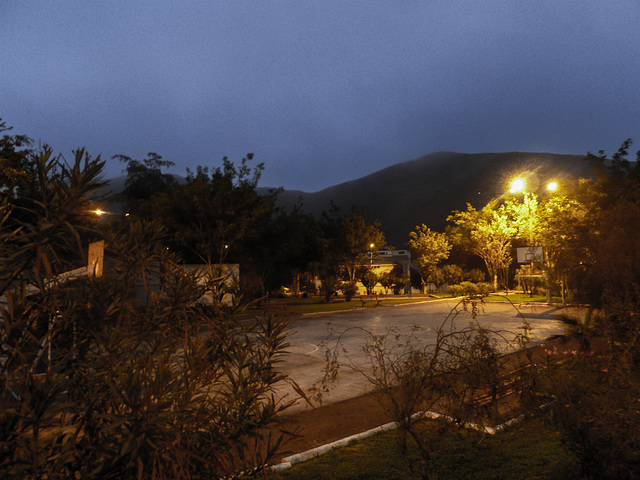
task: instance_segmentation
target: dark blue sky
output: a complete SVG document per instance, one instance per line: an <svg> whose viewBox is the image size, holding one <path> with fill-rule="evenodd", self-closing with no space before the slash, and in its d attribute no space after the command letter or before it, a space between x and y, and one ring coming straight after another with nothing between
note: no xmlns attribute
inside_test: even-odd
<svg viewBox="0 0 640 480"><path fill-rule="evenodd" d="M0 116L18 132L48 144L68 157L80 145L106 159L117 153L143 159L150 150L177 164L171 172L184 175L186 166L219 165L223 155L239 161L248 151L266 165L262 185L316 191L434 151L486 152L533 151L582 154L603 149L611 153L629 136L640 142L640 3L636 0L461 0L379 1L375 0L205 1L22 1L0 3ZM109 159L108 174L119 175L124 165Z"/></svg>

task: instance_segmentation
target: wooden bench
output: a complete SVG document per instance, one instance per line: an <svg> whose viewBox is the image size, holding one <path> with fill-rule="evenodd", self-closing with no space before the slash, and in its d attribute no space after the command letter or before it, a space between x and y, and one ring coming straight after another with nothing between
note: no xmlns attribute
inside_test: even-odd
<svg viewBox="0 0 640 480"><path fill-rule="evenodd" d="M380 304L381 299L376 295L362 295L361 297L360 295L360 300L362 303L363 308L367 302L371 302L375 301L377 306L381 305Z"/></svg>
<svg viewBox="0 0 640 480"><path fill-rule="evenodd" d="M491 389L486 389L484 393L478 394L471 400L471 405L478 407L486 406L498 400L518 392L518 384L523 375L530 367L528 364L527 366L521 367L499 377L496 385Z"/></svg>

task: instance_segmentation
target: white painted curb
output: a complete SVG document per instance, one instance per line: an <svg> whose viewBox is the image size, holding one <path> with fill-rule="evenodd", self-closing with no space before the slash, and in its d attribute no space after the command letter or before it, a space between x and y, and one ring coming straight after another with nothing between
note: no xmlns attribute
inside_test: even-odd
<svg viewBox="0 0 640 480"><path fill-rule="evenodd" d="M276 465L272 466L272 470L279 471L284 470L290 467L294 464L306 461L313 458L324 454L334 448L345 446L355 440L363 439L381 432L393 429L397 427L396 422L391 422L357 434L355 434L350 436L310 450L283 458L281 463Z"/></svg>
<svg viewBox="0 0 640 480"><path fill-rule="evenodd" d="M282 471L291 467L295 464L307 461L318 456L322 455L335 448L345 446L351 442L356 440L360 440L379 433L397 428L397 422L391 422L357 434L353 435L306 451L283 458L281 463L271 466L272 471ZM481 430L491 435L497 433L505 428L518 422L524 419L525 415L521 415L495 427L488 427L480 425L468 423L465 426L472 429ZM444 418L453 422L453 418L434 412L429 411L425 412L418 412L412 416L412 420L416 420L420 418L432 418L430 419Z"/></svg>

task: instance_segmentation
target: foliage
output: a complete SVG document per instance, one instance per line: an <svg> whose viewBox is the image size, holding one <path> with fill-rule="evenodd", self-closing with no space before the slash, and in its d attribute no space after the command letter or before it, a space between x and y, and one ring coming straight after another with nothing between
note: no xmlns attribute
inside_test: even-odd
<svg viewBox="0 0 640 480"><path fill-rule="evenodd" d="M421 226L417 226L415 231L410 232L410 237L409 246L413 254L412 258L413 262L419 269L424 283L428 283L430 277L435 274L435 269L440 262L448 258L451 246L446 236L441 233L431 231L426 225L422 224Z"/></svg>
<svg viewBox="0 0 640 480"><path fill-rule="evenodd" d="M333 275L329 275L322 278L320 289L320 294L323 298L323 302L328 303L332 300L331 299L337 292L340 288L342 284L341 280L337 277Z"/></svg>
<svg viewBox="0 0 640 480"><path fill-rule="evenodd" d="M588 159L594 167L596 174L596 181L585 181L579 185L576 195L585 208L584 221L577 224L570 232L577 237L577 242L581 249L576 251L572 259L571 281L579 293L580 300L590 303L595 307L606 307L611 304L627 303L638 304L638 298L635 292L640 284L640 256L637 240L640 229L640 163L628 161L628 153L631 143L628 139L610 159L602 152L598 155L589 155Z"/></svg>
<svg viewBox="0 0 640 480"><path fill-rule="evenodd" d="M487 283L476 283L465 281L457 285L450 285L448 290L451 295L455 297L461 296L488 295L492 290L492 286Z"/></svg>
<svg viewBox="0 0 640 480"><path fill-rule="evenodd" d="M344 355L349 367L363 376L377 392L381 404L397 424L399 448L412 477L429 478L432 451L444 434L451 431L453 425L447 420L440 420L435 435L429 438L423 437L417 429L415 421L418 413L435 410L454 419L458 425L470 422L482 424L496 403L495 394L487 403L477 404L474 400L479 393L487 391L496 391L502 366L496 344L496 336L505 339L506 332L490 330L473 323L464 328L456 328L454 319L461 310L471 310L475 316L480 307L476 298L469 297L459 303L436 331L434 341L427 342L417 337L417 328L407 334L401 334L390 329L381 335L359 327L367 341L363 348L366 358L365 364L358 364L351 360L341 343L341 339L351 328L339 333L333 346L326 350L326 365L325 376L318 389L325 392L338 377L341 364L340 357ZM410 440L416 445L419 453L420 467L416 469L408 454ZM514 334L513 345L521 345L527 339L521 334Z"/></svg>
<svg viewBox="0 0 640 480"><path fill-rule="evenodd" d="M461 266L452 264L448 264L443 266L443 274L445 283L451 285L458 283L463 279L464 272Z"/></svg>
<svg viewBox="0 0 640 480"><path fill-rule="evenodd" d="M152 198L155 216L167 227L172 238L172 247L192 263L203 261L217 263L224 263L229 255L236 255L242 251L244 243L252 237L259 237L260 227L270 220L273 207L274 197L261 197L255 190L263 169L263 164L258 164L252 171L247 164L252 155L247 155L238 167L224 156L222 166L209 171L207 167L198 167L195 174L189 171L186 183L158 193Z"/></svg>
<svg viewBox="0 0 640 480"><path fill-rule="evenodd" d="M90 222L94 196L103 164L78 150L70 167L46 150L33 158L40 197L24 204L32 205L27 215L16 216L15 210L27 210L4 201L0 207L0 358L0 477L8 478L217 478L261 467L272 455L280 437L275 415L284 407L275 398L274 385L285 378L274 369L286 344L286 326L271 319L252 325L238 323L233 315L241 305L226 306L216 300L209 306L197 303L207 288L214 292L222 277L203 288L181 269L167 248L165 233L157 223L128 218L104 232L113 268L100 279L77 270L76 278L66 274L70 267L87 264L82 253L83 230L98 236L98 227Z"/></svg>
<svg viewBox="0 0 640 480"><path fill-rule="evenodd" d="M472 269L468 271L465 271L463 276L464 280L469 281L475 283L481 283L485 281L486 277L485 272L479 269Z"/></svg>
<svg viewBox="0 0 640 480"><path fill-rule="evenodd" d="M379 222L367 224L361 210L354 206L349 214L341 216L338 209L334 208L330 214L324 213L320 226L322 230L324 262L325 269L336 275L344 272L345 281L354 282L358 279L358 272L368 267L374 254L379 249L385 246L386 242Z"/></svg>
<svg viewBox="0 0 640 480"><path fill-rule="evenodd" d="M498 288L498 277L502 276L502 281L506 283L506 272L511 262L511 242L517 231L509 212L504 205L498 206L493 202L478 211L468 203L466 211L455 211L447 220L452 222L459 227L458 236L467 237L475 254L481 257L485 264L495 290Z"/></svg>
<svg viewBox="0 0 640 480"><path fill-rule="evenodd" d="M259 280L262 292L270 291L293 282L293 272L303 270L309 273L308 268L317 259L317 253L313 236L315 232L315 219L301 212L300 207L296 206L291 212L285 212L275 206L270 214L265 213L265 218L253 224L257 232L247 235L246 242L242 242L241 254L236 258L240 259L245 275L250 272L256 276ZM263 208L274 200L277 192L272 192L268 195L261 194Z"/></svg>
<svg viewBox="0 0 640 480"><path fill-rule="evenodd" d="M388 294L390 288L397 284L398 277L391 272L386 272L378 276L378 281L385 291L385 295Z"/></svg>
<svg viewBox="0 0 640 480"><path fill-rule="evenodd" d="M173 161L162 160L163 157L154 152L149 152L146 158L142 160L134 159L125 155L119 154L112 157L126 164L125 170L127 177L125 184L125 188L121 195L127 205L129 213L144 216L152 215L154 211L153 204L150 200L152 196L166 190L177 183L171 175L162 173L162 168L171 167L175 165Z"/></svg>
<svg viewBox="0 0 640 480"><path fill-rule="evenodd" d="M374 294L374 289L378 281L378 275L374 272L369 270L364 272L364 273L360 278L360 280L365 287L368 295Z"/></svg>
<svg viewBox="0 0 640 480"><path fill-rule="evenodd" d="M346 302L350 302L357 294L358 292L358 288L356 284L352 282L343 282L342 286L341 284L341 289L344 296Z"/></svg>
<svg viewBox="0 0 640 480"><path fill-rule="evenodd" d="M408 284L409 278L408 276L404 276L400 274L393 274L393 285L394 295L399 295L403 293L405 288Z"/></svg>
<svg viewBox="0 0 640 480"><path fill-rule="evenodd" d="M595 357L590 351L547 349L547 359L543 363L539 381L543 392L553 398L553 404L547 416L550 425L561 433L563 441L576 456L580 466L580 478L601 479L636 478L640 475L640 378L625 367L616 354Z"/></svg>
<svg viewBox="0 0 640 480"><path fill-rule="evenodd" d="M8 132L13 129L5 124L7 123L0 118L0 131L3 135L0 139L0 191L4 194L13 193L17 188L22 195L31 184L31 178L33 178L33 168L29 158L32 153L31 146L32 140L24 135L10 135L4 132Z"/></svg>

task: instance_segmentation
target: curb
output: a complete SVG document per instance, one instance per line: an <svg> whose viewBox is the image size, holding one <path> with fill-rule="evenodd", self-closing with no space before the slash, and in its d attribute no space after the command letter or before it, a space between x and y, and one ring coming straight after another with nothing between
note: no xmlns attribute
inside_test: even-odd
<svg viewBox="0 0 640 480"><path fill-rule="evenodd" d="M365 431L300 453L285 457L281 461L281 463L271 466L270 469L277 472L287 470L297 463L301 463L322 455L335 448L346 446L353 441L357 440L361 440L374 435L397 428L397 422L391 422ZM507 421L495 427L489 427L471 423L465 424L465 427L477 430L483 431L488 434L493 435L512 425L525 419L525 413ZM415 413L412 417L413 421L423 418L435 419L439 418L443 418L450 421L456 421L451 417L434 412L428 411Z"/></svg>
<svg viewBox="0 0 640 480"><path fill-rule="evenodd" d="M272 466L271 469L275 471L280 471L288 469L295 464L303 462L324 454L335 448L345 446L351 442L356 440L360 440L379 433L397 428L396 422L392 422L376 427L361 433L352 435L348 437L311 449L301 453L296 454L283 458L281 463Z"/></svg>

